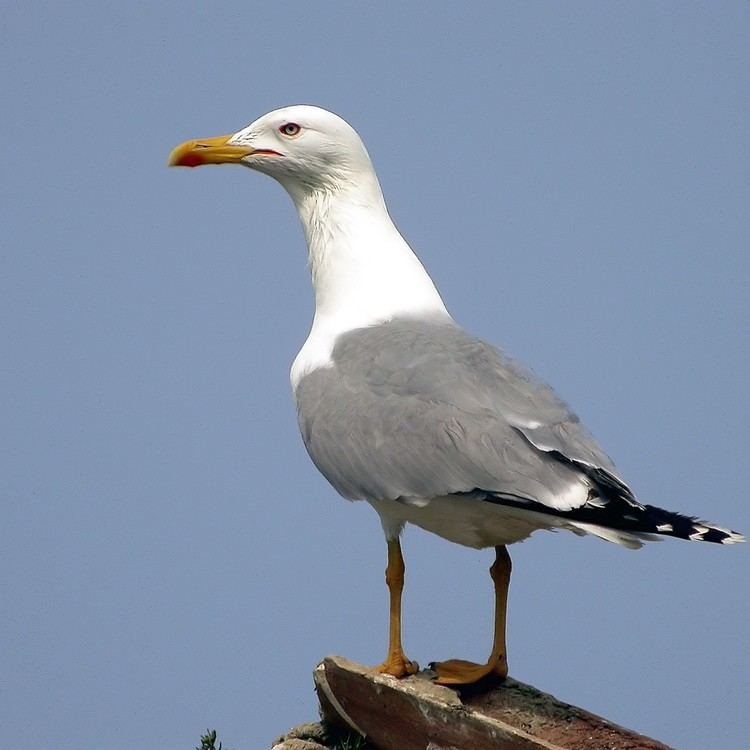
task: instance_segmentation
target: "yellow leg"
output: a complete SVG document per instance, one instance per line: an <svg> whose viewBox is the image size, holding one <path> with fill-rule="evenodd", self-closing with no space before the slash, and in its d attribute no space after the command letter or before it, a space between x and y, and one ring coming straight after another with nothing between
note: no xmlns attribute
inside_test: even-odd
<svg viewBox="0 0 750 750"><path fill-rule="evenodd" d="M446 685L469 685L489 676L499 679L506 679L508 671L505 637L507 600L512 565L510 557L505 546L497 546L496 551L496 559L490 569L495 591L495 616L493 645L490 657L484 666L463 660L455 659L436 663L432 665L437 674L436 683Z"/></svg>
<svg viewBox="0 0 750 750"><path fill-rule="evenodd" d="M405 567L401 551L399 539L388 540L388 561L385 576L390 596L389 641L388 654L385 661L380 665L374 668L375 672L385 673L398 677L414 674L418 671L418 665L414 662L409 661L404 655L401 641L401 597L403 589Z"/></svg>

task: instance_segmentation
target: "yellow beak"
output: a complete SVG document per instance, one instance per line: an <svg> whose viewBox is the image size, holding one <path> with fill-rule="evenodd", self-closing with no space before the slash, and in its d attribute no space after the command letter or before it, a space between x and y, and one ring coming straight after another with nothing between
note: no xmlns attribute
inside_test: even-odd
<svg viewBox="0 0 750 750"><path fill-rule="evenodd" d="M254 153L256 150L246 145L236 145L228 143L233 134L187 141L177 146L171 153L168 160L168 166L177 166L194 167L206 164L238 163L245 157Z"/></svg>

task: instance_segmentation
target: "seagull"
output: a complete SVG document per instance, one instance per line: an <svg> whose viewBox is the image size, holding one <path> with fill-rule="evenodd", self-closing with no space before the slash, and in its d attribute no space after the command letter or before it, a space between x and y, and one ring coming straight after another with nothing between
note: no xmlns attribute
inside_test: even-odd
<svg viewBox="0 0 750 750"><path fill-rule="evenodd" d="M508 670L505 627L511 560L506 546L527 539L534 531L565 529L634 548L661 536L725 544L745 541L741 534L679 513L639 502L612 462L564 401L527 369L495 347L470 335L453 320L425 268L391 221L371 159L358 133L341 117L315 106L297 105L271 111L233 134L187 141L173 149L168 165L192 167L210 164L239 164L273 177L286 189L297 209L307 243L316 307L310 333L292 364L291 379L303 441L315 466L345 499L367 501L379 515L387 544L386 581L390 596L388 652L385 661L373 670L400 678L417 672L418 665L406 657L401 640L401 603L405 568L399 539L406 524L416 525L449 541L476 549L494 548L495 558L490 570L495 596L494 639L485 665L456 659L432 663L436 683L459 686L506 678Z"/></svg>

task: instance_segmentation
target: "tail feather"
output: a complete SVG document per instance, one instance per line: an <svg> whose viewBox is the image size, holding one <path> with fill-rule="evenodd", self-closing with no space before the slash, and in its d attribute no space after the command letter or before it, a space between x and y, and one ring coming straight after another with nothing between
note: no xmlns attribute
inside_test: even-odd
<svg viewBox="0 0 750 750"><path fill-rule="evenodd" d="M737 532L697 518L650 505L635 505L626 498L615 496L604 497L593 491L588 501L580 507L562 511L521 497L482 492L481 496L488 502L526 509L551 515L569 521L572 527L577 528L586 533L593 533L606 539L634 547L640 546L640 542L660 536L668 536L693 541L702 541L721 544L731 544L745 542L745 537Z"/></svg>
<svg viewBox="0 0 750 750"><path fill-rule="evenodd" d="M701 519L666 510L655 506L645 505L644 523L654 528L642 530L652 533L694 541L702 541L723 544L730 544L744 542L746 537L735 531L721 527Z"/></svg>

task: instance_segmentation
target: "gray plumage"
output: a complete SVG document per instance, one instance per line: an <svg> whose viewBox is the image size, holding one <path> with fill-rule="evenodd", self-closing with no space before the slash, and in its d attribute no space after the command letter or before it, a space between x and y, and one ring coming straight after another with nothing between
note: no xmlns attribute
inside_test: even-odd
<svg viewBox="0 0 750 750"><path fill-rule="evenodd" d="M343 497L374 502L392 500L415 504L446 496L478 498L538 517L539 513L577 522L576 529L588 524L630 532L632 542L661 533L688 538L702 528L700 539L724 542L730 533L672 512L640 504L619 476L613 463L566 404L545 384L492 346L469 335L449 319L439 318L429 320L403 317L376 326L354 330L339 336L332 353L332 365L314 370L301 379L296 392L300 428L306 448L319 470ZM564 524L538 523L538 528Z"/></svg>
<svg viewBox="0 0 750 750"><path fill-rule="evenodd" d="M472 337L453 323L402 319L369 328L359 329L340 336L332 352L333 367L316 370L302 379L297 391L300 426L305 444L318 468L342 495L351 499L394 499L405 496L427 498L477 489L521 497L557 508L560 494L572 484L590 484L582 471L553 459L533 444L553 447L570 458L617 475L612 462L586 432L575 416L551 389L489 345Z"/></svg>

